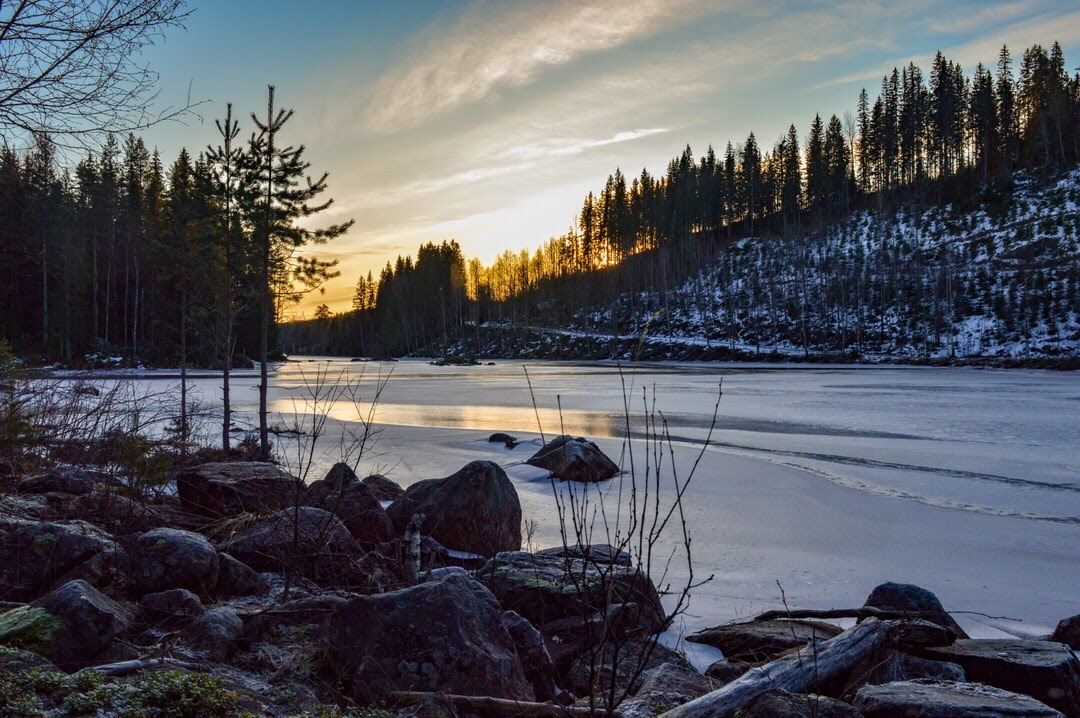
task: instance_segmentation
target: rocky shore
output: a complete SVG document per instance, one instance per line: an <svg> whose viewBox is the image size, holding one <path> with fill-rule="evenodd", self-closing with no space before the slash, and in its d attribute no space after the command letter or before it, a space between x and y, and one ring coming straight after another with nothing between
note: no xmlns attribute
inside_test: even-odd
<svg viewBox="0 0 1080 718"><path fill-rule="evenodd" d="M445 478L420 481L404 489L382 475L360 478L343 463L309 486L274 464L253 462L208 463L173 472L172 490L148 498L108 475L72 466L0 481L0 716L518 716L607 715L684 718L736 716L1080 716L1080 617L1066 618L1046 641L970 639L928 589L885 582L854 608L829 611L786 611L702 630L686 639L718 648L725 657L702 674L680 653L656 642L670 622L661 592L625 546L573 545L524 552L521 508L513 484L496 463L475 460ZM619 468L583 437L557 437L528 461L563 480L605 481Z"/></svg>

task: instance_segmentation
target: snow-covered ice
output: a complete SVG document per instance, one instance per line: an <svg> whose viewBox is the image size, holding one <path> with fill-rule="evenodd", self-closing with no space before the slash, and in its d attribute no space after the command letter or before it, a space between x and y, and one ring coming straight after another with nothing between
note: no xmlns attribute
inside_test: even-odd
<svg viewBox="0 0 1080 718"><path fill-rule="evenodd" d="M718 383L724 381L716 430L685 500L697 579L713 573L714 581L696 590L677 633L783 606L780 586L790 607L822 608L859 606L874 586L887 580L920 584L936 593L955 615L973 636L1046 635L1057 621L1080 610L1080 378L1075 373L961 368L698 364L628 365L621 372L614 364L526 362L545 434L571 433L591 437L626 469L623 385L632 393L633 431L642 429L642 390L656 389L656 406L667 420L682 476L693 461L708 431ZM393 371L375 418L384 431L358 470L382 473L402 484L450 474L472 459L490 459L504 466L517 487L525 518L537 522L531 544L540 548L560 543L553 491L545 472L522 463L541 443L522 362L495 366L435 367L418 360L382 363L330 360L330 375L365 373L362 395L369 400L377 374ZM272 379L270 403L288 426L294 406L303 406L303 371L310 377L318 363L291 362L281 366ZM332 407L330 430L308 479L316 479L337 459L342 426L358 419L358 406L345 400ZM256 407L255 379L244 377L234 382L234 401L250 422ZM512 450L485 441L493 431L508 431L526 442ZM209 403L218 396L220 379L198 378L194 383ZM676 586L686 575L684 563L675 562L668 577ZM626 474L600 486L612 498ZM639 443L634 457L639 469L645 457Z"/></svg>

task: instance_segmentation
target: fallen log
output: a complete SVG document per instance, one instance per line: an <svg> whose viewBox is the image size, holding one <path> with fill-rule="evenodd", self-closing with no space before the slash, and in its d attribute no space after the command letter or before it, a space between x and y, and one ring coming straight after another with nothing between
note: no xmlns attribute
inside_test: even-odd
<svg viewBox="0 0 1080 718"><path fill-rule="evenodd" d="M92 672L99 673L112 678L127 676L149 669L162 670L176 670L199 671L198 665L167 658L154 658L152 659L140 659L128 660L85 668L75 673L76 676Z"/></svg>
<svg viewBox="0 0 1080 718"><path fill-rule="evenodd" d="M732 683L663 714L663 718L729 718L759 695L769 690L780 689L793 693L805 693L841 678L882 650L898 644L906 646L947 644L956 638L946 629L925 621L882 621L872 617L827 641L819 642L751 670Z"/></svg>
<svg viewBox="0 0 1080 718"><path fill-rule="evenodd" d="M592 710L586 707L563 706L553 703L541 703L482 696L447 694L413 691L397 691L390 694L390 698L399 705L406 705L432 699L442 700L465 712L500 716L513 715L518 716L557 717L578 716L585 718L618 718L618 711Z"/></svg>
<svg viewBox="0 0 1080 718"><path fill-rule="evenodd" d="M859 608L841 609L809 609L787 610L770 610L754 617L753 621L765 621L781 619L825 619L856 618L860 619L875 618L881 620L907 620L916 619L929 615L929 612L890 610L864 606Z"/></svg>

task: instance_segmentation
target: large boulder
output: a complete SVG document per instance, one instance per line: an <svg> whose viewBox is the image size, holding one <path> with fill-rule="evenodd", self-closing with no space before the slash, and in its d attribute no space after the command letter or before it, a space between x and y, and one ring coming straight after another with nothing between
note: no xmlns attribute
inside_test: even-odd
<svg viewBox="0 0 1080 718"><path fill-rule="evenodd" d="M0 518L0 600L30 600L48 590L60 579L85 566L96 558L102 559L116 555L117 546L110 536L93 525L82 521L46 522L15 518ZM89 567L91 573L103 566Z"/></svg>
<svg viewBox="0 0 1080 718"><path fill-rule="evenodd" d="M228 656L243 633L244 626L236 611L228 607L216 607L205 612L193 621L182 631L181 638L191 649L200 655L215 660L223 660Z"/></svg>
<svg viewBox="0 0 1080 718"><path fill-rule="evenodd" d="M148 506L115 491L104 491L76 496L60 509L64 518L84 520L108 531L119 535L143 532L164 524L166 520Z"/></svg>
<svg viewBox="0 0 1080 718"><path fill-rule="evenodd" d="M324 478L311 484L304 493L303 505L316 507L332 512L342 521L359 543L368 546L391 540L393 536L393 526L387 514L370 488L361 482L347 464L337 463Z"/></svg>
<svg viewBox="0 0 1080 718"><path fill-rule="evenodd" d="M84 581L76 580L64 584L28 606L0 616L0 624L5 626L8 638L3 642L32 650L50 659L59 667L66 670L79 669L93 664L95 658L102 654L114 639L130 626L130 617L125 609ZM12 636L22 633L22 638L13 640Z"/></svg>
<svg viewBox="0 0 1080 718"><path fill-rule="evenodd" d="M1052 642L1012 639L967 639L956 641L953 645L924 649L925 655L932 659L959 664L964 670L969 681L983 683L1009 691L1029 695L1069 716L1080 716L1080 660L1067 645Z"/></svg>
<svg viewBox="0 0 1080 718"><path fill-rule="evenodd" d="M509 552L496 555L477 574L478 579L488 586L506 609L516 611L543 631L548 623L561 619L584 619L598 611L611 610L616 604L622 604L620 624L630 623L644 634L656 633L665 626L665 614L655 587L647 575L640 569L618 565L601 564L585 559L573 559L520 552Z"/></svg>
<svg viewBox="0 0 1080 718"><path fill-rule="evenodd" d="M804 646L814 640L827 640L840 634L843 630L834 625L818 621L800 620L770 620L766 621L747 621L708 628L685 637L688 641L707 645L720 649L729 661L755 662L769 661L793 648Z"/></svg>
<svg viewBox="0 0 1080 718"><path fill-rule="evenodd" d="M312 507L300 507L286 509L245 529L231 538L219 544L218 548L252 568L261 571L290 571L315 578L333 578L344 571L361 553L359 546L343 523L330 512Z"/></svg>
<svg viewBox="0 0 1080 718"><path fill-rule="evenodd" d="M177 489L182 506L189 511L211 518L234 516L244 513L261 513L278 510L294 504L304 488L300 480L274 464L262 462L214 462L200 465L180 471L176 478Z"/></svg>
<svg viewBox="0 0 1080 718"><path fill-rule="evenodd" d="M387 512L398 535L405 532L415 514L423 514L422 532L432 536L447 548L488 556L504 551L515 551L521 548L521 509L516 490L501 467L491 461L473 461L448 478L420 481L410 486L403 495L388 508Z"/></svg>
<svg viewBox="0 0 1080 718"><path fill-rule="evenodd" d="M969 637L952 617L947 613L934 593L915 585L887 582L874 588L866 600L864 606L881 609L904 612L952 630L958 638L965 639Z"/></svg>
<svg viewBox="0 0 1080 718"><path fill-rule="evenodd" d="M643 691L646 681L665 665L669 664L660 676L665 681L676 675L689 676L697 672L683 655L658 642L654 637L606 642L596 646L577 658L571 666L563 675L563 686L579 696L587 696L595 687L601 696L610 695L613 687L617 695L635 695ZM653 681L654 686L660 686L659 681Z"/></svg>
<svg viewBox="0 0 1080 718"><path fill-rule="evenodd" d="M404 494L404 490L399 484L384 476L377 474L373 474L364 478L361 482L370 489L377 499L381 502L394 502Z"/></svg>
<svg viewBox="0 0 1080 718"><path fill-rule="evenodd" d="M268 584L263 576L247 565L239 561L226 553L218 553L219 565L218 579L215 588L215 595L222 597L247 596L262 594L269 588Z"/></svg>
<svg viewBox="0 0 1080 718"><path fill-rule="evenodd" d="M198 596L185 589L178 588L144 595L139 603L140 610L140 621L149 626L157 626L165 630L173 630L178 627L185 625L204 614L206 610Z"/></svg>
<svg viewBox="0 0 1080 718"><path fill-rule="evenodd" d="M92 492L97 482L95 476L89 471L72 466L57 466L46 474L24 478L18 483L18 492L28 494L61 493L76 495L88 494Z"/></svg>
<svg viewBox="0 0 1080 718"><path fill-rule="evenodd" d="M862 687L855 694L854 706L866 718L894 718L898 716L914 716L925 718L1064 718L1058 711L1032 698L981 684L943 681L903 681Z"/></svg>
<svg viewBox="0 0 1080 718"><path fill-rule="evenodd" d="M160 592L175 588L183 588L203 597L209 595L217 584L219 572L219 558L216 550L207 538L198 533L170 528L158 528L144 533L137 537L131 550L131 567L130 576L134 593L139 596L149 593Z"/></svg>
<svg viewBox="0 0 1080 718"><path fill-rule="evenodd" d="M535 696L523 669L513 641L502 622L503 612L493 595L479 583L461 576L451 575L440 581L427 583L390 593L353 598L331 614L320 640L324 666L344 684L361 704L376 701L392 691L411 691L488 696L531 701Z"/></svg>
<svg viewBox="0 0 1080 718"><path fill-rule="evenodd" d="M1075 650L1080 650L1080 615L1076 615L1059 622L1054 632L1050 637L1051 641L1062 643L1069 646Z"/></svg>
<svg viewBox="0 0 1080 718"><path fill-rule="evenodd" d="M563 435L555 438L526 460L528 464L551 471L552 476L565 480L592 483L609 479L619 472L618 466L600 450L596 444L582 437Z"/></svg>
<svg viewBox="0 0 1080 718"><path fill-rule="evenodd" d="M538 701L546 701L555 699L559 693L556 683L556 671L550 655L547 650L540 632L528 621L514 611L505 611L501 619L516 648L526 676L532 685L535 696Z"/></svg>
<svg viewBox="0 0 1080 718"><path fill-rule="evenodd" d="M537 551L536 556L549 556L564 559L587 559L600 565L613 564L628 567L632 565L632 558L630 553L607 544L591 544L593 545L558 546Z"/></svg>

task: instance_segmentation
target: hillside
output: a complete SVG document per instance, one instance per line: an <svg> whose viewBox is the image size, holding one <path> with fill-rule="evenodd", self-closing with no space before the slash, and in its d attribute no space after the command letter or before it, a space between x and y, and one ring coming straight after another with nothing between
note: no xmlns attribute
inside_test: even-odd
<svg viewBox="0 0 1080 718"><path fill-rule="evenodd" d="M495 342L506 354L550 354L553 344L587 343L588 338L624 340L616 354L635 354L653 345L724 347L740 354L776 353L781 355L846 354L864 358L1075 357L1080 349L1080 170L1076 170L1044 185L1029 177L1017 177L1015 193L1007 204L963 212L949 206L919 211L858 211L839 222L814 232L738 239L718 251L718 260L673 290L624 293L612 304L587 306L561 322L550 303L534 310L527 325L543 331L525 342ZM510 330L511 322L488 322L487 330ZM500 353L490 340L482 343L480 354ZM475 341L459 343L457 352L477 349Z"/></svg>

